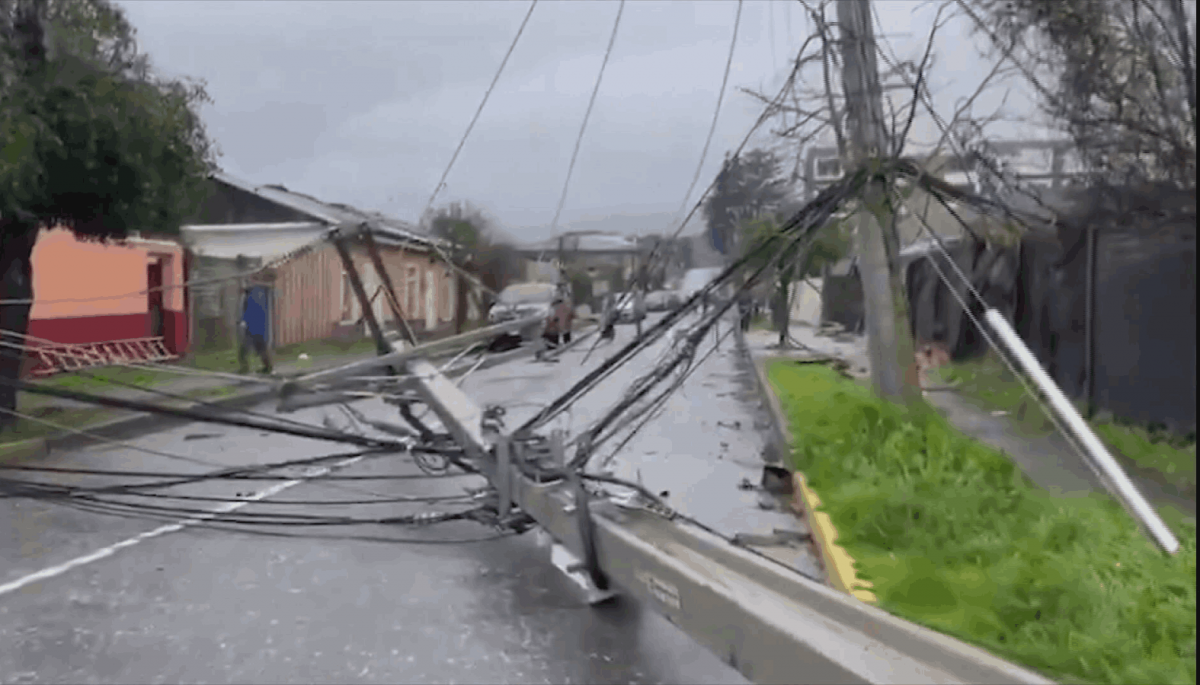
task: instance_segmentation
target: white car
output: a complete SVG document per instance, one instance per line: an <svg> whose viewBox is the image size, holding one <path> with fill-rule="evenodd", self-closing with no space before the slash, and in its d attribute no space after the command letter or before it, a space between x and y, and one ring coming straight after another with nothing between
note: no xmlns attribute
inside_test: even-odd
<svg viewBox="0 0 1200 685"><path fill-rule="evenodd" d="M643 320L646 316L646 309L644 301L633 294L626 293L617 295L617 321L621 323L631 323Z"/></svg>

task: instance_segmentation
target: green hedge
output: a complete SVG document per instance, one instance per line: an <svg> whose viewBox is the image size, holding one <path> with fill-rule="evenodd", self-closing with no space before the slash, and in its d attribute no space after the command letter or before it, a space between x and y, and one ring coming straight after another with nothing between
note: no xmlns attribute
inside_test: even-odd
<svg viewBox="0 0 1200 685"><path fill-rule="evenodd" d="M859 577L872 582L881 606L897 615L957 637L1061 681L1103 683L1196 683L1196 553L1194 525L1173 514L1170 519L1184 546L1174 558L1159 551L1120 507L1104 497L1054 498L1030 484L1007 458L959 433L931 411L909 411L878 399L867 389L825 367L780 361L769 365L769 380L780 398L798 443L792 447L796 467L805 473L839 532L839 541L856 560Z"/></svg>

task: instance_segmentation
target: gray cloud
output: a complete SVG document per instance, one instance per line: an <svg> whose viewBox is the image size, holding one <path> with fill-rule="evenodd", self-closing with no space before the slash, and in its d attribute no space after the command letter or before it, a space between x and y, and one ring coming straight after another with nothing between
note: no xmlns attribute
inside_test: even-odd
<svg viewBox="0 0 1200 685"><path fill-rule="evenodd" d="M229 171L263 183L278 182L326 199L382 209L413 220L424 206L529 6L522 2L258 2L143 0L123 3L145 49L165 73L205 78L216 103L203 112ZM629 2L580 155L562 221L564 225L608 214L674 214L697 165L716 99L736 7L734 2ZM553 217L571 152L617 9L615 1L541 2L439 200L468 199L490 211L500 222L537 238ZM757 116L759 110L736 87L777 88L806 31L802 15L784 3L747 2L730 87L697 196ZM938 44L942 67L933 76L940 109L952 111L955 100L968 94L987 67L976 55L976 44L960 26L948 29ZM900 58L917 59L933 12L927 4L906 0L875 3ZM923 116L914 131L920 138L936 139L936 127ZM981 100L981 105L997 106L1002 90Z"/></svg>

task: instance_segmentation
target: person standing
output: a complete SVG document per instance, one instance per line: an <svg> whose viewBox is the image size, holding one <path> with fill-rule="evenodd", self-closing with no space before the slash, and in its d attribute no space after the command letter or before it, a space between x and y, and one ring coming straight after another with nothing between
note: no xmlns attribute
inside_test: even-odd
<svg viewBox="0 0 1200 685"><path fill-rule="evenodd" d="M749 329L753 312L753 305L751 293L746 289L742 289L738 295L738 305L739 309L741 330L746 333Z"/></svg>
<svg viewBox="0 0 1200 685"><path fill-rule="evenodd" d="M645 302L645 290L639 287L635 292L634 297L634 304L633 304L637 335L640 339L643 329L643 319L646 315Z"/></svg>
<svg viewBox="0 0 1200 685"><path fill-rule="evenodd" d="M262 373L268 374L272 372L273 366L270 351L267 344L267 328L269 323L268 310L268 286L260 283L253 283L243 290L243 302L239 341L239 358L240 372L244 374L249 372L248 356L251 347L262 360Z"/></svg>
<svg viewBox="0 0 1200 685"><path fill-rule="evenodd" d="M615 339L615 333L616 311L614 298L610 295L605 298L605 303L601 319L601 331L600 336L602 340L611 341Z"/></svg>
<svg viewBox="0 0 1200 685"><path fill-rule="evenodd" d="M562 344L566 344L571 343L574 314L574 309L569 299L564 297L559 299L556 309L559 321L559 331Z"/></svg>

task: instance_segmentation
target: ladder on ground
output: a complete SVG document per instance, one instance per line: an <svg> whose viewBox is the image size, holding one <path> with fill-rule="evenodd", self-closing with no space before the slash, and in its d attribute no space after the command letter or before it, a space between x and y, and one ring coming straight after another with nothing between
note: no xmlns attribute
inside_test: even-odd
<svg viewBox="0 0 1200 685"><path fill-rule="evenodd" d="M140 338L81 344L43 344L28 348L29 354L38 361L30 374L39 377L89 368L123 364L169 361L177 357L166 348L163 337Z"/></svg>

